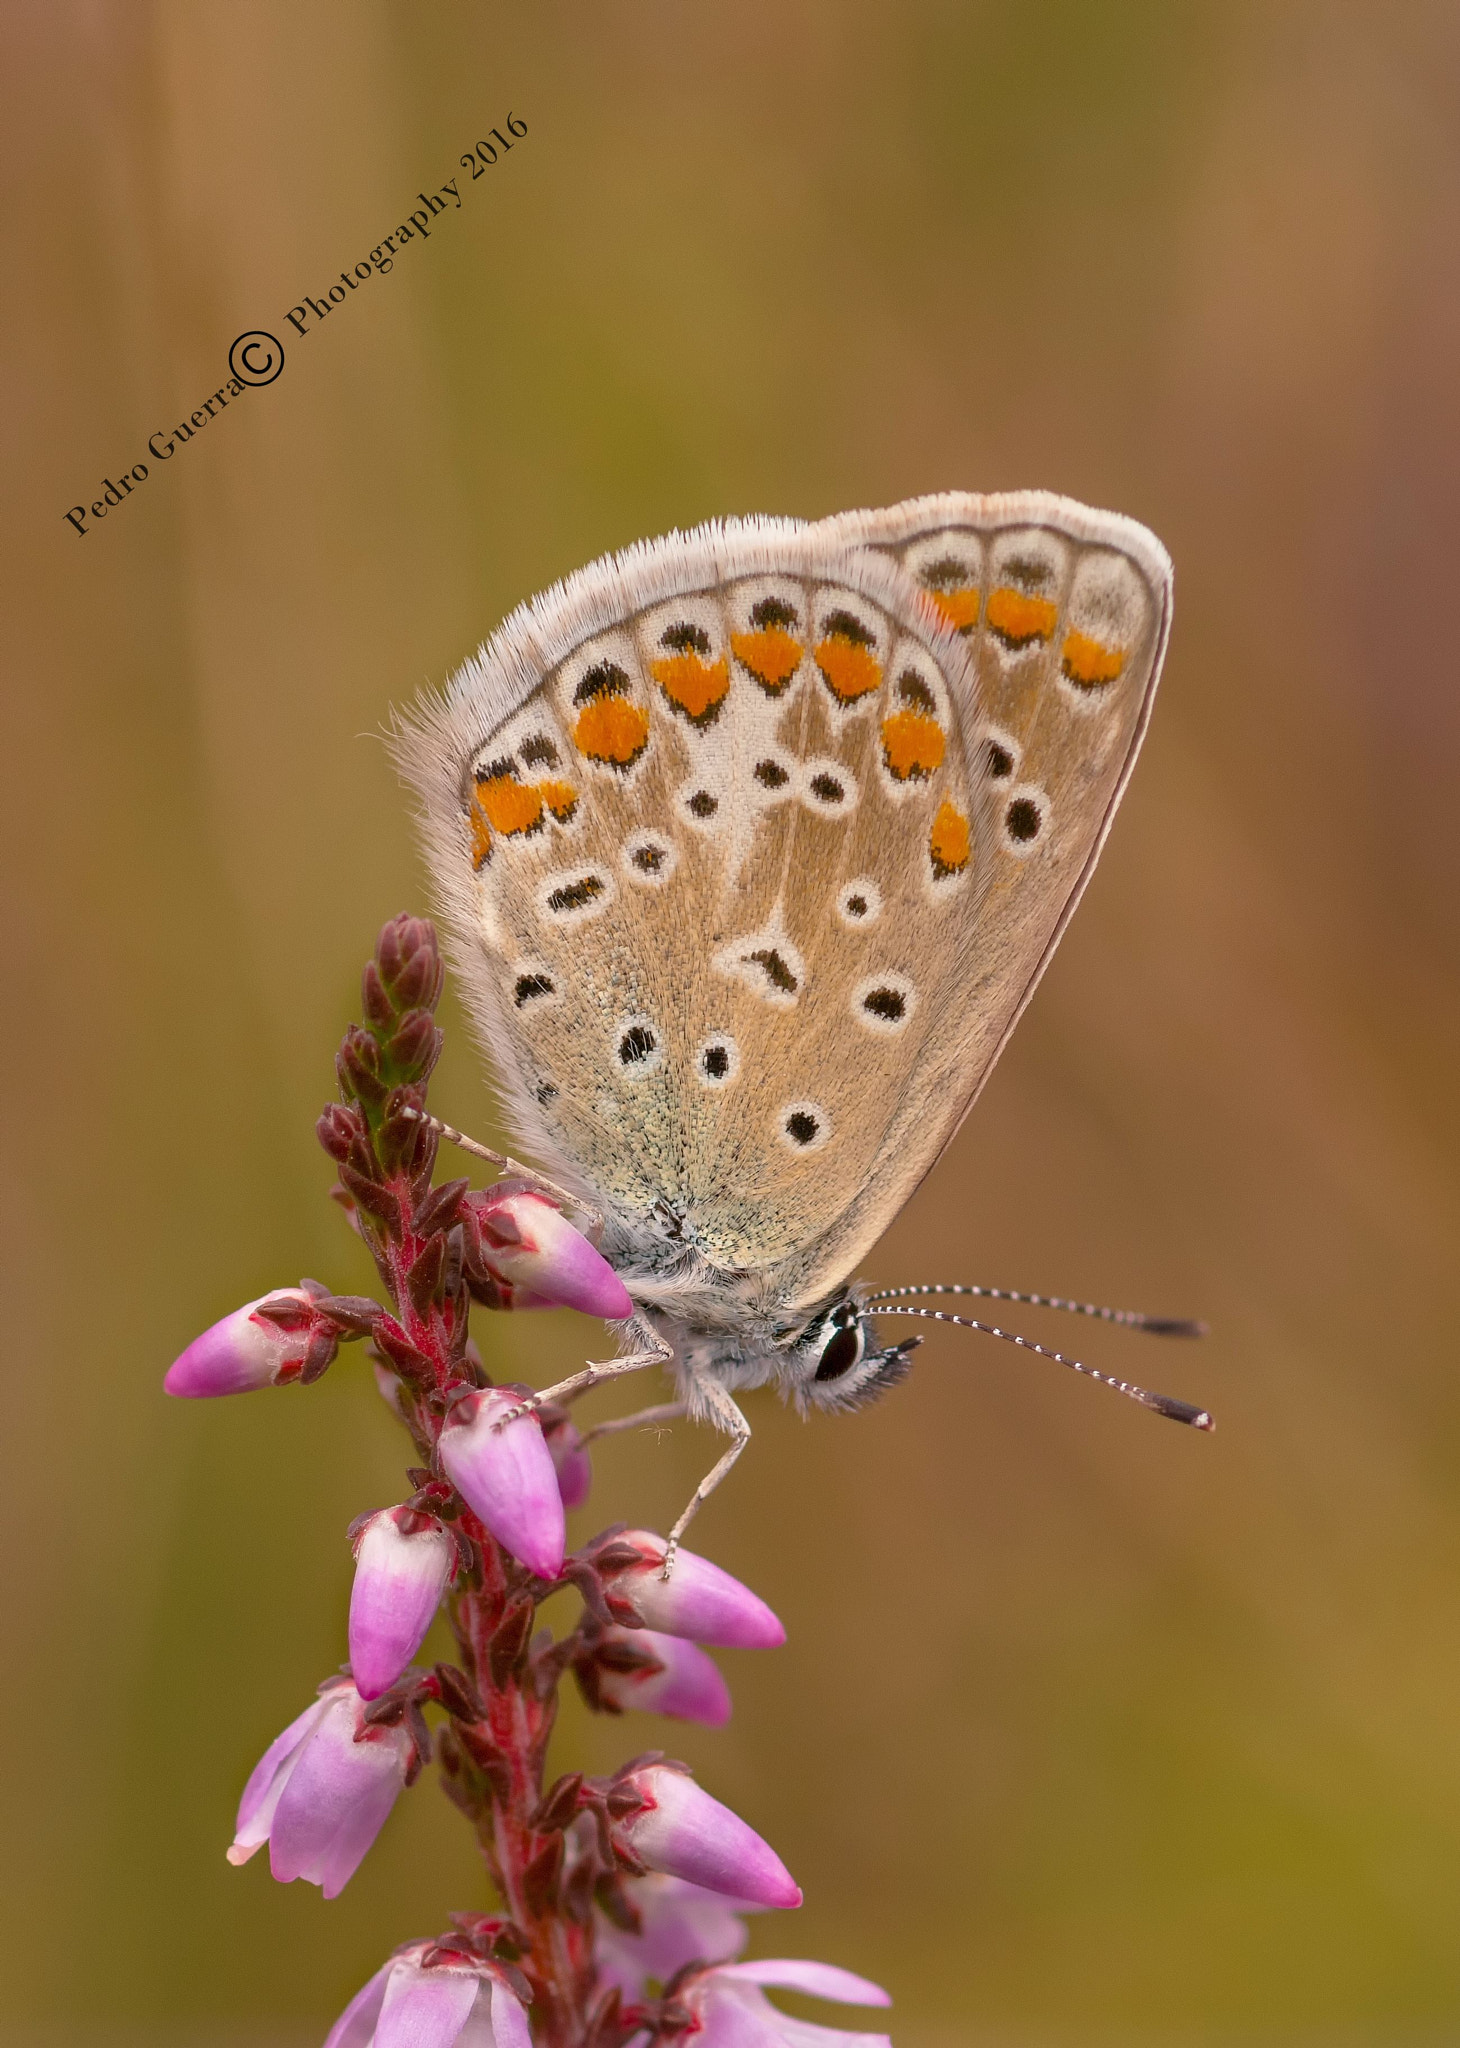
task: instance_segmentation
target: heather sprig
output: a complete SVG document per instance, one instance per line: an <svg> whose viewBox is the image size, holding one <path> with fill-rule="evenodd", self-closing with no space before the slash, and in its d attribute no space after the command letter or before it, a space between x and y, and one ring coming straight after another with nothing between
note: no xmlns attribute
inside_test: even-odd
<svg viewBox="0 0 1460 2048"><path fill-rule="evenodd" d="M384 1298L338 1295L311 1279L248 1303L193 1341L166 1374L170 1394L199 1398L318 1379L346 1343L365 1341L381 1389L412 1440L403 1498L352 1523L356 1570L348 1621L349 1662L271 1745L245 1786L229 1860L242 1863L267 1844L274 1877L311 1881L333 1898L359 1867L400 1793L434 1762L444 1790L473 1829L500 1911L456 1913L450 1932L405 1942L355 1997L328 2037L335 2048L621 2048L697 2038L698 2048L836 2048L848 2037L779 2015L762 1988L777 1984L850 2003L886 2003L876 1986L824 1965L786 1961L740 1964L745 1912L799 1906L802 1893L768 1842L658 1751L635 1756L606 1778L544 1774L561 1683L571 1673L589 1707L615 1716L638 1708L716 1726L730 1715L729 1690L703 1645L777 1646L785 1631L759 1597L710 1562L683 1550L665 1578L666 1539L644 1530L607 1530L569 1555L564 1512L583 1503L592 1481L588 1453L565 1407L535 1403L528 1388L493 1386L470 1336L470 1314L563 1305L613 1321L632 1311L619 1277L546 1190L517 1178L474 1192L465 1178L436 1183L437 1134L421 1115L443 1037L434 1017L444 973L431 924L402 916L386 926L362 980L363 1021L347 1030L335 1064L340 1094L316 1126L339 1175L334 1192L373 1258ZM557 1638L537 1622L540 1604L566 1584L582 1599L576 1625ZM451 1660L413 1662L443 1603L455 1645Z"/></svg>

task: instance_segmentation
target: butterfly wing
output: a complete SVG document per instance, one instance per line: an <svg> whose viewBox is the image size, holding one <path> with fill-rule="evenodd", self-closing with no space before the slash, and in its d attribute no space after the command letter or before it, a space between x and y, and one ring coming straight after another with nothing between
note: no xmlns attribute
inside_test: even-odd
<svg viewBox="0 0 1460 2048"><path fill-rule="evenodd" d="M945 535L947 561L1007 557L999 522L959 523L972 500L938 500L943 525L917 524L917 507L810 528L769 520L701 530L600 562L521 611L399 736L398 757L422 801L429 857L466 997L522 1140L549 1169L591 1191L608 1212L610 1253L652 1274L693 1265L789 1308L812 1301L851 1270L956 1128L1040 969L1092 861L1144 720L1126 717L1133 688L1114 688L1124 740L1091 714L1047 656L1086 625L1112 637L1115 604L1132 677L1154 673L1164 609L1084 571L1085 541L1022 521L1027 573L1043 545L1056 621L1042 640L991 655L925 562L927 540ZM1009 823L1011 802L1040 807L1028 844ZM1058 749L1061 716L1096 745ZM992 725L976 681L987 659ZM1018 773L999 775L1002 746Z"/></svg>
<svg viewBox="0 0 1460 2048"><path fill-rule="evenodd" d="M992 494L941 493L882 510L841 515L817 527L833 542L854 541L897 562L930 598L970 653L976 710L969 737L991 789L995 819L987 875L981 877L972 977L960 988L957 1067L943 1108L933 1147L920 1149L916 1177L895 1174L899 1205L958 1131L1042 975L1095 867L1148 726L1170 628L1173 574L1169 555L1155 536L1137 522L1047 492ZM876 1222L883 1229L897 1210L877 1204ZM913 1078L914 1096L924 1095L921 1074Z"/></svg>

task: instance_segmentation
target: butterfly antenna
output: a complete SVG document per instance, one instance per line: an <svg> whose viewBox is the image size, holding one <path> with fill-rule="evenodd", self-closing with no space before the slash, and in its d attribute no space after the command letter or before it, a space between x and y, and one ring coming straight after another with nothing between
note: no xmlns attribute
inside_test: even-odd
<svg viewBox="0 0 1460 2048"><path fill-rule="evenodd" d="M1054 1309L1165 1337L1198 1338L1208 1334L1210 1328L1204 1321L1151 1315L1142 1312L1117 1309L1032 1293L971 1284L951 1285L920 1285L878 1289L867 1298L870 1307L882 1301L932 1295L975 1297Z"/></svg>
<svg viewBox="0 0 1460 2048"><path fill-rule="evenodd" d="M910 1307L885 1307L869 1303L867 1312L875 1316L896 1315L925 1318L963 1327L997 1338L1056 1362L1117 1392L1164 1416L1204 1431L1215 1429L1214 1419L1207 1410L1184 1401L1157 1393L1114 1377L1020 1335L981 1321L934 1309Z"/></svg>

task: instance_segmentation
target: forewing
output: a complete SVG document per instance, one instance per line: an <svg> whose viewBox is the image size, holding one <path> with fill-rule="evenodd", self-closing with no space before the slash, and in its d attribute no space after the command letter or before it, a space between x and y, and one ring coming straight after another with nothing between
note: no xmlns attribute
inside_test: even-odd
<svg viewBox="0 0 1460 2048"><path fill-rule="evenodd" d="M685 536L597 566L521 614L401 736L400 759L424 802L430 854L458 967L520 1133L544 1164L578 1179L606 1203L616 1255L663 1268L692 1251L721 1272L761 1276L774 1296L789 1301L889 1157L906 1149L908 1085L966 986L993 831L964 646L895 564L794 527L768 524Z"/></svg>

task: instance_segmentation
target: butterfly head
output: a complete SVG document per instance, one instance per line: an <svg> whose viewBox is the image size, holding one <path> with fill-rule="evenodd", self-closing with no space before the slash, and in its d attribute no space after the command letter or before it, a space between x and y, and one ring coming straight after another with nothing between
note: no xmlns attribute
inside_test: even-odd
<svg viewBox="0 0 1460 2048"><path fill-rule="evenodd" d="M843 1413L866 1405L907 1377L911 1356L919 1340L914 1338L889 1347L881 1347L871 1320L852 1293L846 1293L816 1313L783 1349L784 1373L798 1406Z"/></svg>

